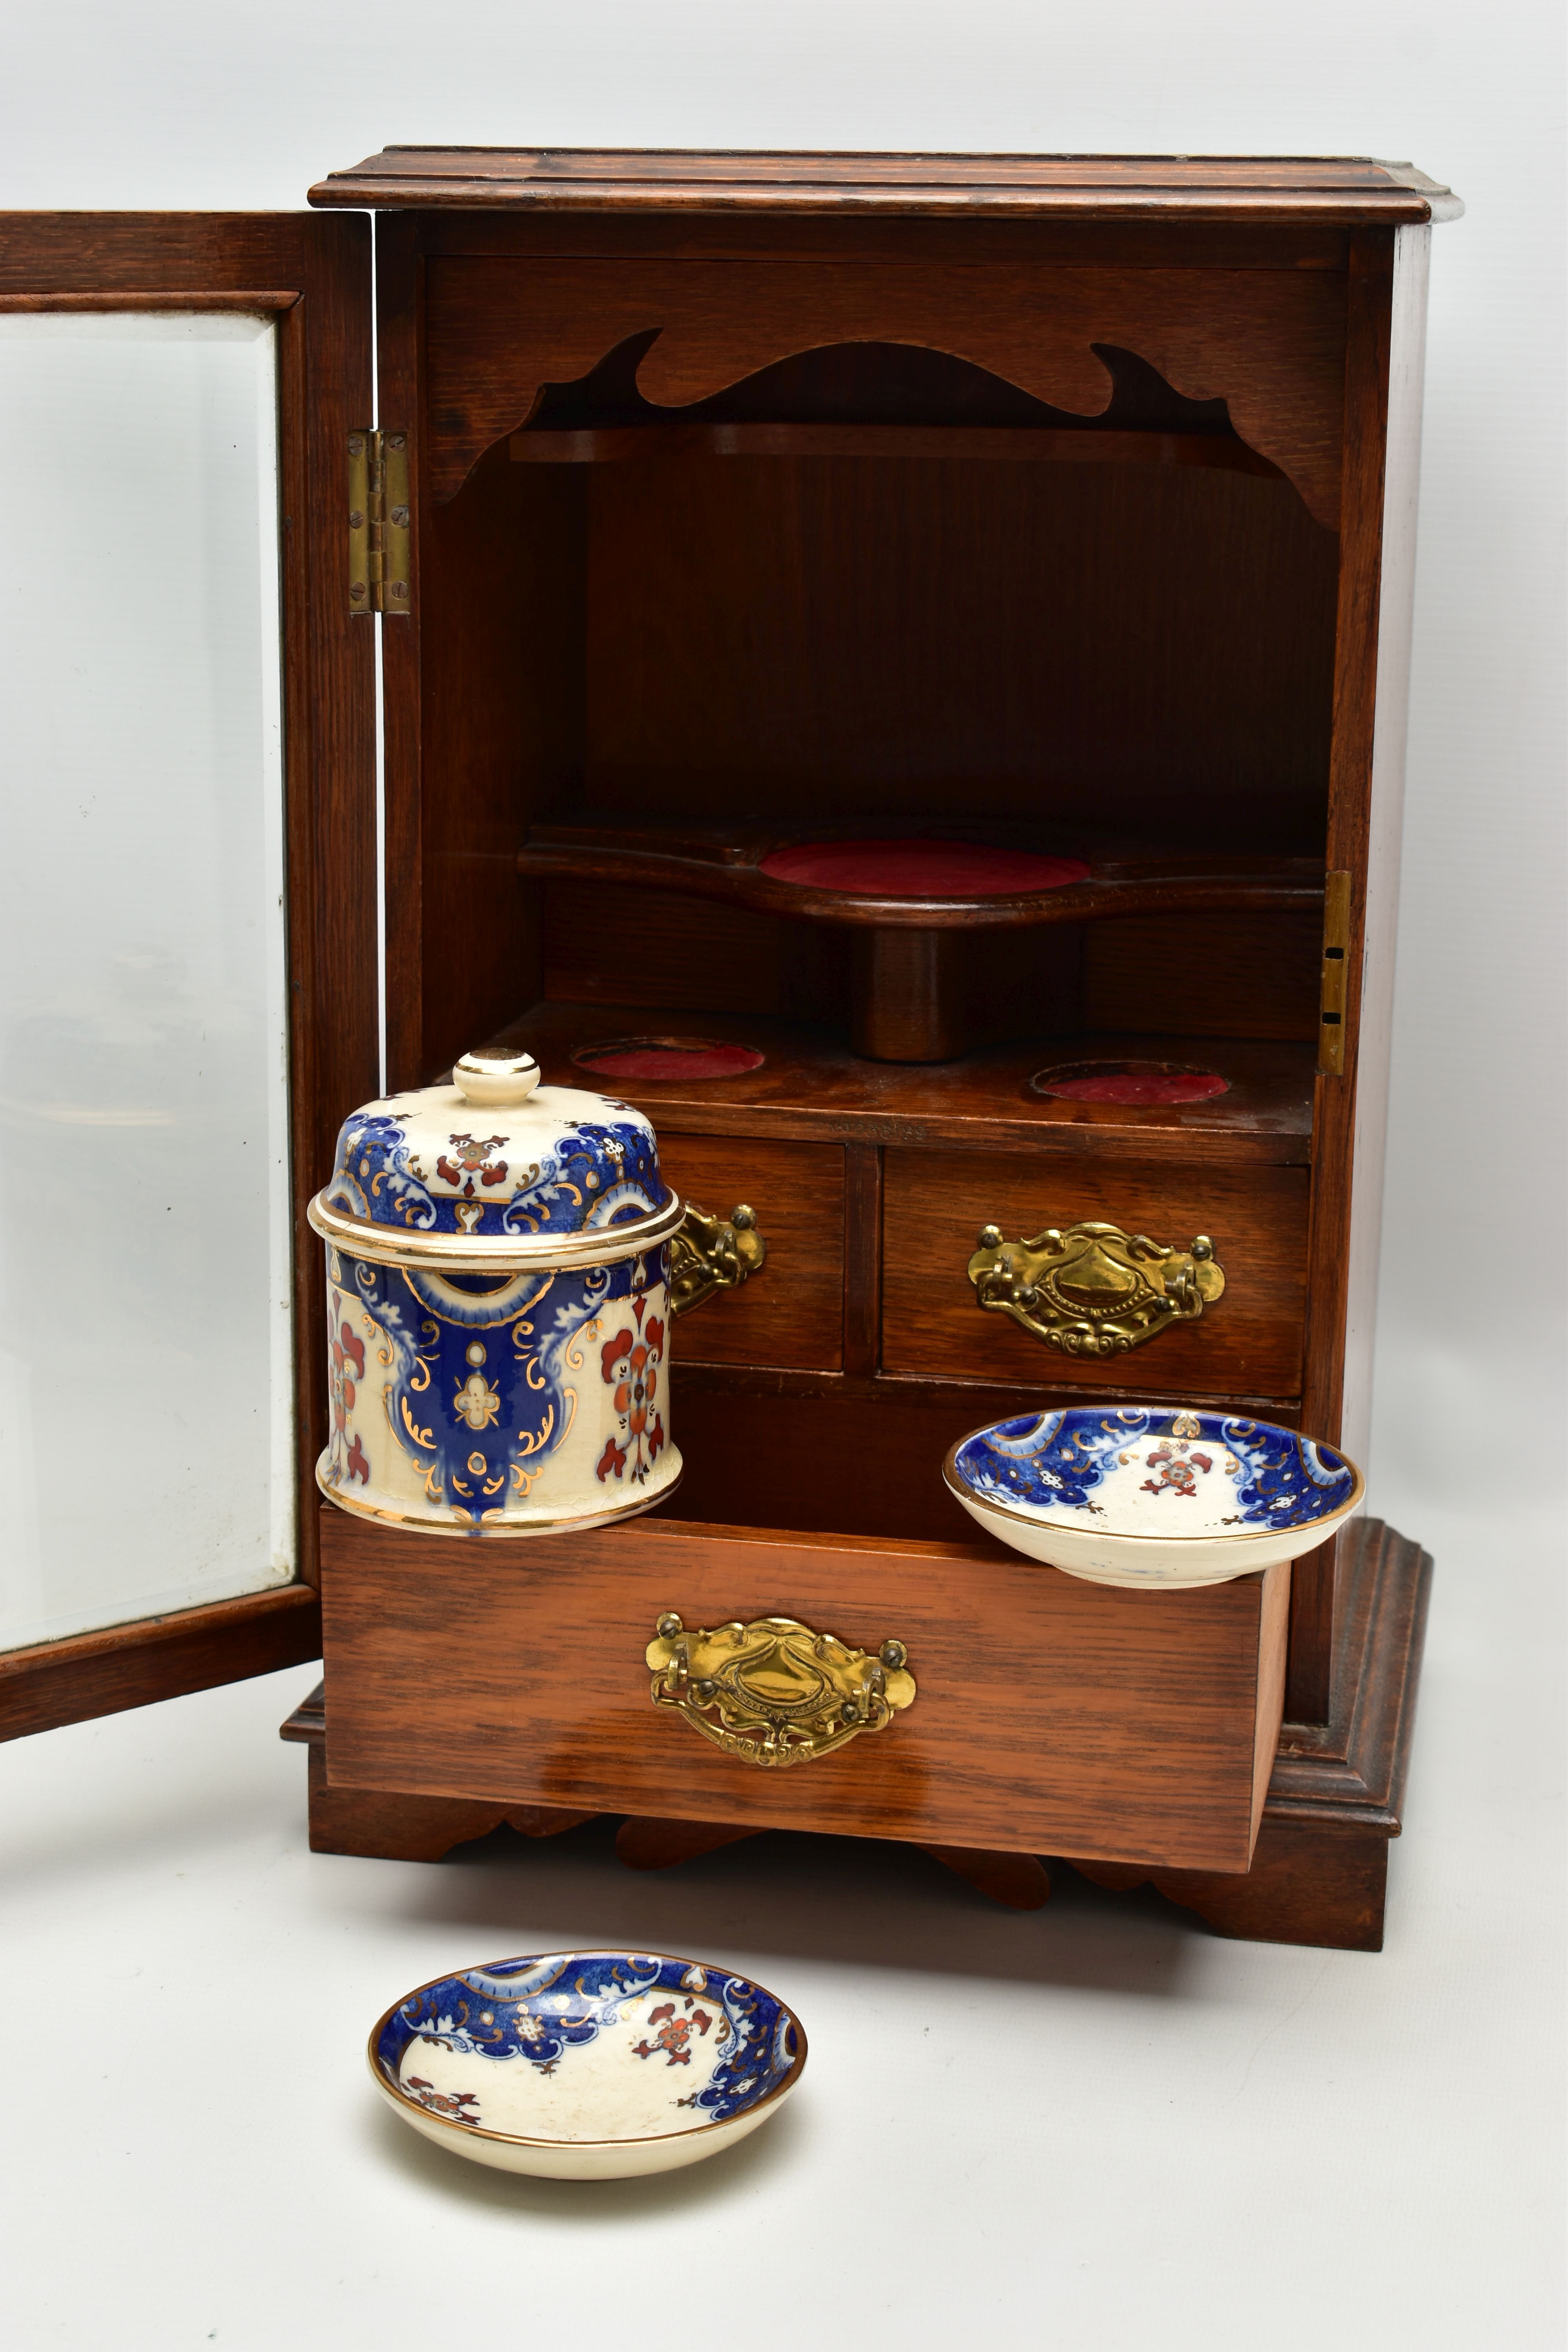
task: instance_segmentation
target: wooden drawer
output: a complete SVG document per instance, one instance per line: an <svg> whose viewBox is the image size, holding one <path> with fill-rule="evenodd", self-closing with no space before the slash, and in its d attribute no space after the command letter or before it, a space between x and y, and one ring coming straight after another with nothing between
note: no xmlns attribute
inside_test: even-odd
<svg viewBox="0 0 1568 2352"><path fill-rule="evenodd" d="M889 1372L1175 1395L1289 1402L1300 1395L1310 1171L1289 1166L1107 1168L1041 1156L889 1150L884 1171L882 1367ZM1200 1233L1209 1235L1227 1282L1224 1296L1197 1322L1169 1328L1128 1354L1104 1360L1065 1357L997 1311L982 1310L965 1270L983 1224L996 1223L1010 1241L1085 1221L1103 1221L1183 1249Z"/></svg>
<svg viewBox="0 0 1568 2352"><path fill-rule="evenodd" d="M1090 1586L992 1545L783 1535L647 1520L573 1536L500 1544L460 1543L356 1522L328 1507L321 1519L330 1782L352 1787L668 1816L1235 1872L1247 1867L1275 1751L1281 1713L1289 1570L1279 1569L1198 1592L1129 1592ZM888 1728L784 1770L727 1757L673 1709L653 1704L645 1651L667 1610L693 1630L782 1614L872 1652L889 1637L905 1643L918 1695Z"/></svg>
<svg viewBox="0 0 1568 2352"><path fill-rule="evenodd" d="M668 1129L658 1122L660 1162L667 1180L683 1198L722 1216L742 1201L752 1205L770 1253L763 1272L734 1291L712 1297L677 1324L673 1360L837 1370L843 1361L845 1161L843 1146L689 1135Z"/></svg>

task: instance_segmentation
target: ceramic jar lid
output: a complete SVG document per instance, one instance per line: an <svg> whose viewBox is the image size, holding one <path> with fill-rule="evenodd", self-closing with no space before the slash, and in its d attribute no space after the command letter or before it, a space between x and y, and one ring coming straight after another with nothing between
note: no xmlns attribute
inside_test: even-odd
<svg viewBox="0 0 1568 2352"><path fill-rule="evenodd" d="M661 1179L655 1132L647 1119L629 1106L586 1090L542 1086L532 1056L473 1054L459 1058L450 1085L410 1091L366 1105L348 1117L339 1136L333 1178L310 1204L310 1222L319 1234L362 1256L487 1270L542 1264L566 1266L615 1262L668 1239L681 1221L683 1206Z"/></svg>

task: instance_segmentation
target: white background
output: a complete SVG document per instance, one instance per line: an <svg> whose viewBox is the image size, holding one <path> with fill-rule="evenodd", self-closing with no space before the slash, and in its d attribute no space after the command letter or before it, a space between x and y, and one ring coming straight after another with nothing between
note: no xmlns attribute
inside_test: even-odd
<svg viewBox="0 0 1568 2352"><path fill-rule="evenodd" d="M301 1759L268 1743L300 1675L21 1744L4 1756L16 1910L7 1946L7 2123L21 2165L9 2201L12 2338L24 2346L396 2347L489 2340L682 2345L712 2334L941 2346L991 2335L1069 2346L1555 2347L1558 1862L1563 1100L1561 9L1368 0L1072 8L1026 0L716 0L221 5L12 4L0 89L0 202L21 207L293 207L311 180L391 141L1378 154L1412 159L1467 198L1468 218L1435 232L1404 898L1373 1473L1373 1506L1438 1554L1438 1581L1405 1839L1395 1850L1388 1949L1379 1959L1218 1944L1164 1914L1068 1889L1032 1920L988 1913L910 1856L757 1845L655 1882L624 1877L596 1843L433 1871L303 1856ZM355 2076L355 2037L396 1990L450 1963L615 1931L752 1963L805 2012L815 2053L797 2113L669 2189L540 2191L468 2175L381 2123Z"/></svg>

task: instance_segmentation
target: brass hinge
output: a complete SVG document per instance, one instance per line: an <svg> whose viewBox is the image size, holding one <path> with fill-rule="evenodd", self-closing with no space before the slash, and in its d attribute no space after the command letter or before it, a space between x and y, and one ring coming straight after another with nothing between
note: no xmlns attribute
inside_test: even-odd
<svg viewBox="0 0 1568 2352"><path fill-rule="evenodd" d="M1321 992L1319 1073L1337 1076L1343 1075L1348 982L1347 966L1350 942L1352 877L1349 872L1330 871L1325 877L1323 939Z"/></svg>
<svg viewBox="0 0 1568 2352"><path fill-rule="evenodd" d="M351 614L408 614L411 610L411 548L407 434L404 430L356 428L348 436L349 602Z"/></svg>

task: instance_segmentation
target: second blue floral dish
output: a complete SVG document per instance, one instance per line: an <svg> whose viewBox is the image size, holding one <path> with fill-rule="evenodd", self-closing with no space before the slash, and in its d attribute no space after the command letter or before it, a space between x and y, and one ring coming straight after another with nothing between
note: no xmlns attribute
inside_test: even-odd
<svg viewBox="0 0 1568 2352"><path fill-rule="evenodd" d="M969 1514L1013 1549L1090 1580L1129 1587L1199 1585L1221 1581L1294 1558L1318 1545L1359 1507L1364 1494L1361 1474L1344 1454L1277 1424L1181 1407L1152 1405L1060 1411L1002 1421L970 1433L951 1450L943 1465L944 1481Z"/></svg>
<svg viewBox="0 0 1568 2352"><path fill-rule="evenodd" d="M799 2021L781 2000L751 1979L709 1964L663 1956L600 1951L521 1957L464 1970L419 1988L386 2012L372 2032L367 2056L377 2086L405 2122L461 2157L511 2171L581 2179L619 2178L689 2166L744 2137L776 2111L799 2082L807 2050Z"/></svg>

